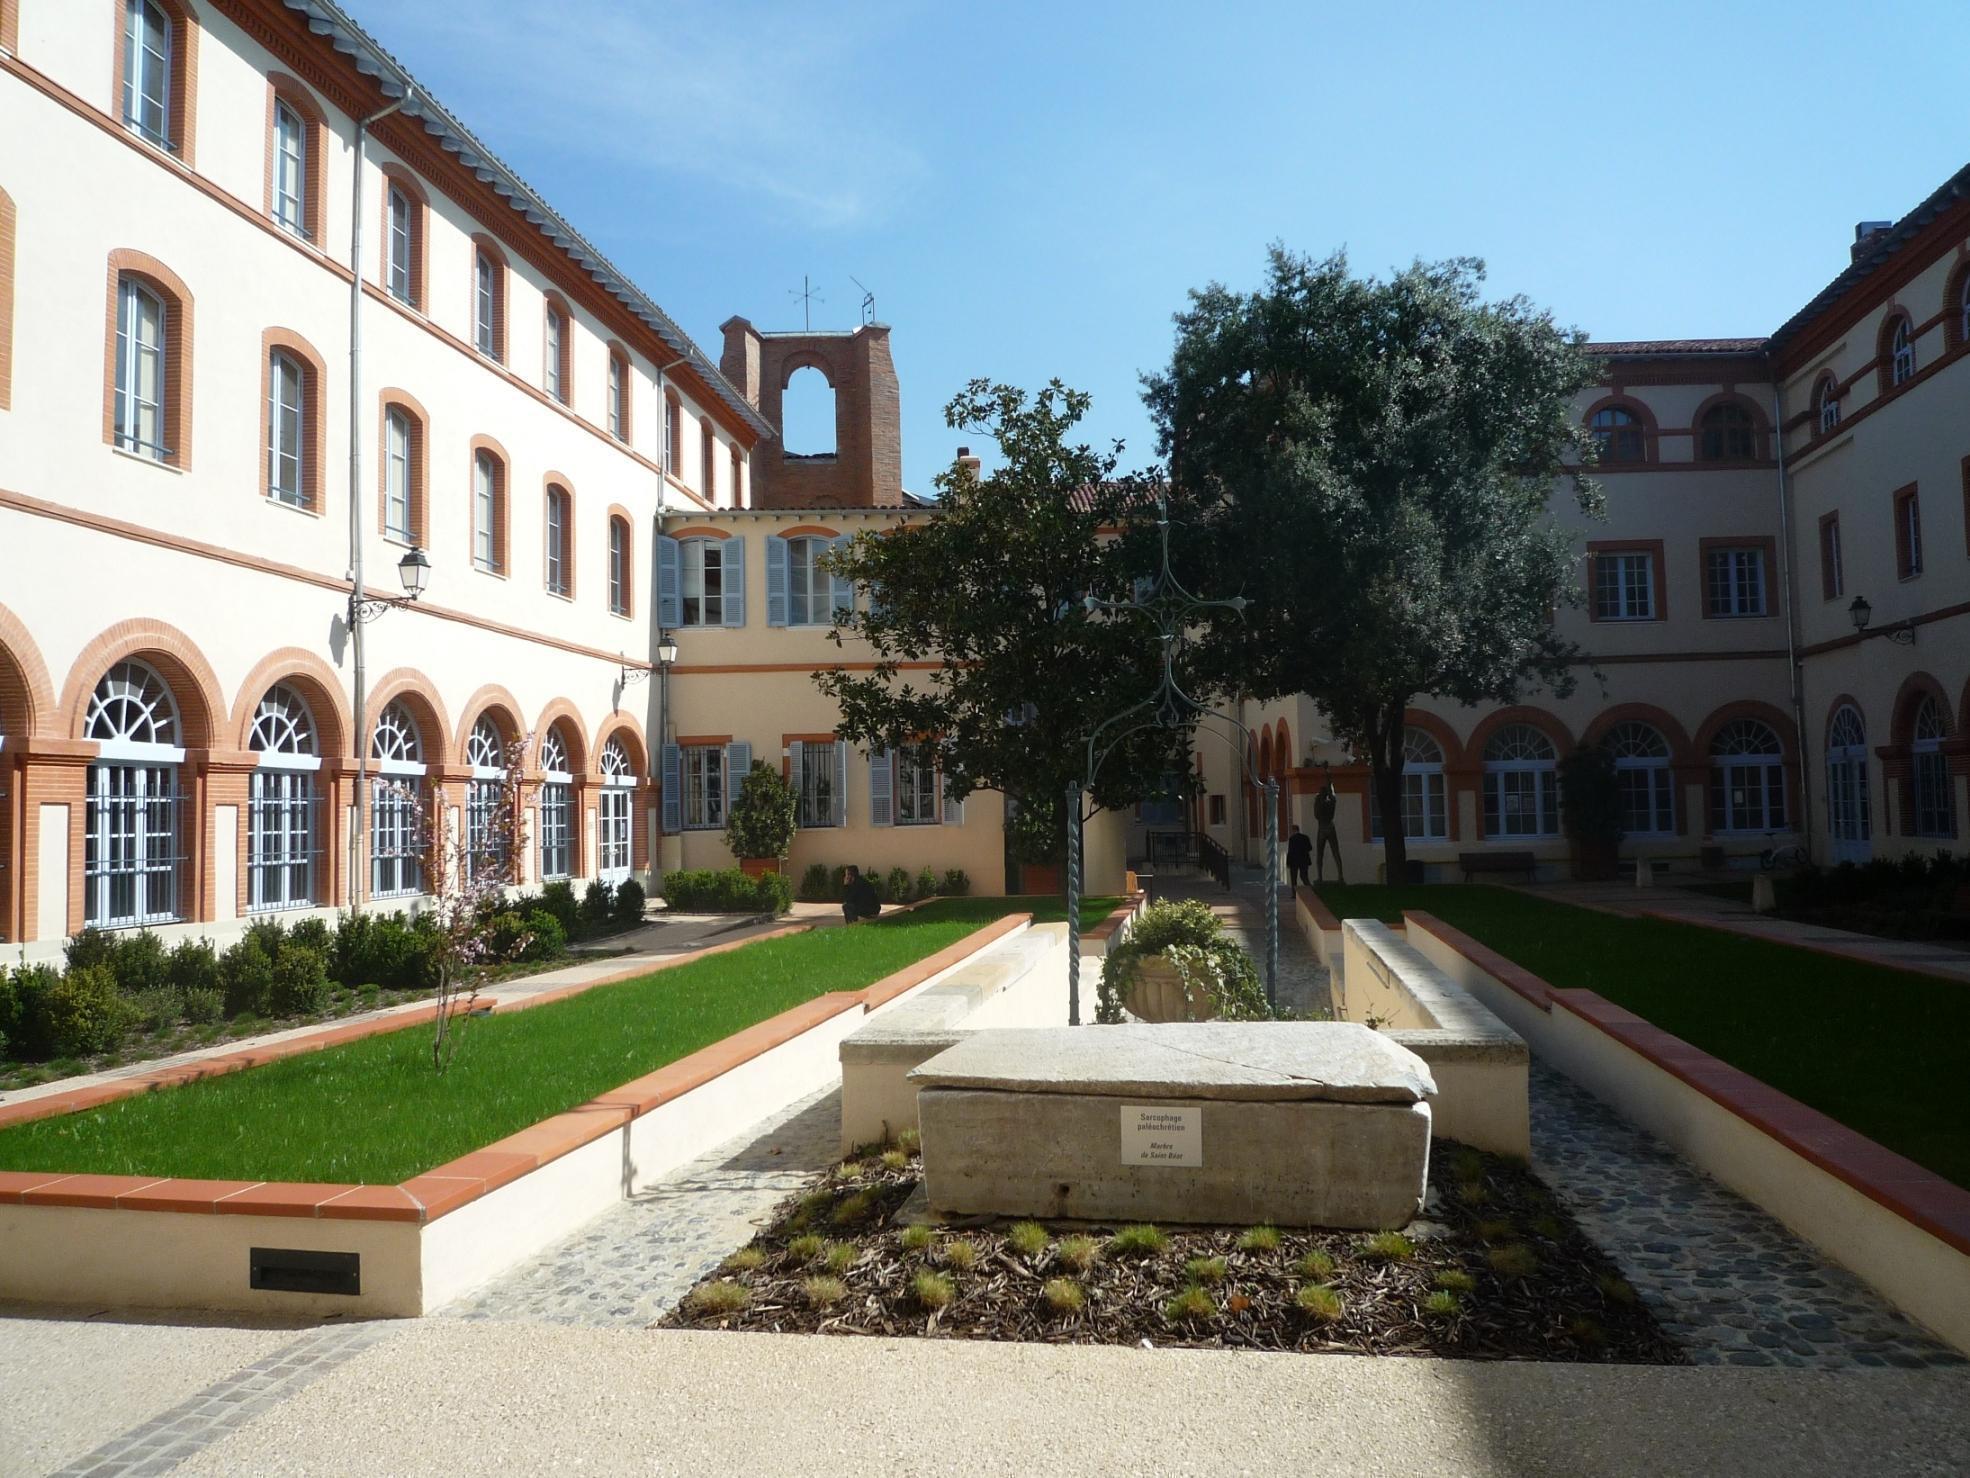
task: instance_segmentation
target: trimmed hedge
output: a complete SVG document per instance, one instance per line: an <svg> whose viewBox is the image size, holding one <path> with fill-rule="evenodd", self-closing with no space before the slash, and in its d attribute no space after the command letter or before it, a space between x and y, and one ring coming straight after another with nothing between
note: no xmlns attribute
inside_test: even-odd
<svg viewBox="0 0 1970 1478"><path fill-rule="evenodd" d="M670 908L682 912L756 912L785 913L792 905L792 886L784 875L770 872L754 878L735 868L722 870L679 870L663 876L663 893Z"/></svg>

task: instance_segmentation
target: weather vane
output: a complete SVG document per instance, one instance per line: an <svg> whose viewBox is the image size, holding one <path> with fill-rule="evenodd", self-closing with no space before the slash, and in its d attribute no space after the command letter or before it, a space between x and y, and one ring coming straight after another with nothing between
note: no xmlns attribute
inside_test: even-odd
<svg viewBox="0 0 1970 1478"><path fill-rule="evenodd" d="M803 288L798 291L790 289L788 293L803 304L804 331L811 331L811 305L815 302L825 302L825 298L821 297L813 286L808 276L803 274Z"/></svg>
<svg viewBox="0 0 1970 1478"><path fill-rule="evenodd" d="M865 326L874 323L875 294L851 275L851 282L864 293L860 307L861 321Z"/></svg>

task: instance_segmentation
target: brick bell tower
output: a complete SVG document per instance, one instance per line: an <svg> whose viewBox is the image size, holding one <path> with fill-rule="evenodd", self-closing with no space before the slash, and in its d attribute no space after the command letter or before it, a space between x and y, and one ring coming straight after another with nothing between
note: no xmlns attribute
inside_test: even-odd
<svg viewBox="0 0 1970 1478"><path fill-rule="evenodd" d="M719 369L775 428L776 439L755 448L751 458L751 507L760 508L884 507L902 505L899 387L889 347L890 326L870 323L851 331L761 333L746 319L736 315L721 326L724 340ZM835 452L788 455L783 434L782 396L792 374L809 366L821 372L835 394Z"/></svg>

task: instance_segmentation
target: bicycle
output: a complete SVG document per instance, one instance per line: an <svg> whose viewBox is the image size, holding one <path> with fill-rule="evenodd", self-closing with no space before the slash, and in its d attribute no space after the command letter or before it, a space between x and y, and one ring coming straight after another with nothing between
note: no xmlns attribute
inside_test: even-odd
<svg viewBox="0 0 1970 1478"><path fill-rule="evenodd" d="M1795 844L1782 846L1770 842L1775 833L1767 833L1768 844L1759 855L1759 864L1762 871L1770 872L1782 869L1796 869L1808 866L1809 859L1804 847Z"/></svg>

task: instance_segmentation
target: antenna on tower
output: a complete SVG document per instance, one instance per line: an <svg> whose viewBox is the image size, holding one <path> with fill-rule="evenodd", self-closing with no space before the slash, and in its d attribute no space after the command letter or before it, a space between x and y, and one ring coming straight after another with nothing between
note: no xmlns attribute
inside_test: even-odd
<svg viewBox="0 0 1970 1478"><path fill-rule="evenodd" d="M812 285L808 276L803 274L803 288L797 291L789 289L789 294L802 303L803 309L804 331L811 331L811 305L815 302L825 302L825 298L821 297Z"/></svg>
<svg viewBox="0 0 1970 1478"><path fill-rule="evenodd" d="M866 326L874 322L875 294L851 275L851 280L863 293L860 309L862 324Z"/></svg>

